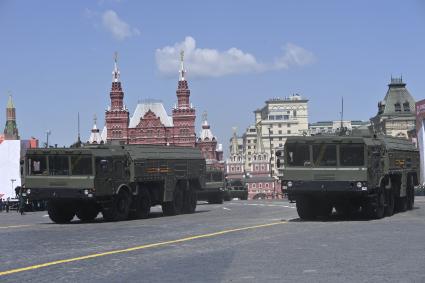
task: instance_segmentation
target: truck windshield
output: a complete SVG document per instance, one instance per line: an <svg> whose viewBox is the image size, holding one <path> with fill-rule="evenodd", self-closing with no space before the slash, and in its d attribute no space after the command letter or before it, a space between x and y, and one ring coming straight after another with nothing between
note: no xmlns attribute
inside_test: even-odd
<svg viewBox="0 0 425 283"><path fill-rule="evenodd" d="M47 175L47 161L46 156L28 156L28 174L31 175Z"/></svg>
<svg viewBox="0 0 425 283"><path fill-rule="evenodd" d="M207 180L205 181L210 182L219 182L223 181L223 172L209 172L207 175Z"/></svg>
<svg viewBox="0 0 425 283"><path fill-rule="evenodd" d="M314 166L337 166L337 156L336 145L334 144L320 144L316 145L313 145L313 160Z"/></svg>
<svg viewBox="0 0 425 283"><path fill-rule="evenodd" d="M48 157L49 165L49 175L69 175L70 170L69 169L69 160L68 156L53 155Z"/></svg>
<svg viewBox="0 0 425 283"><path fill-rule="evenodd" d="M309 146L305 144L300 144L294 143L296 144L287 144L286 149L286 164L290 166L303 166L310 165L310 159Z"/></svg>
<svg viewBox="0 0 425 283"><path fill-rule="evenodd" d="M340 165L343 166L360 166L364 165L364 148L363 144L341 144L340 147Z"/></svg>
<svg viewBox="0 0 425 283"><path fill-rule="evenodd" d="M77 155L79 156L71 156L71 163L72 175L92 175L92 160L91 156L85 155L87 156L81 155Z"/></svg>

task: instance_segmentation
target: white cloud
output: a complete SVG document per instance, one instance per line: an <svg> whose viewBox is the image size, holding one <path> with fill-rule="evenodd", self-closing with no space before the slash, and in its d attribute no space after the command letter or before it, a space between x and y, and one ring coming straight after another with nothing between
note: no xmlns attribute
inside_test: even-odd
<svg viewBox="0 0 425 283"><path fill-rule="evenodd" d="M140 31L136 28L132 28L131 26L121 19L118 16L116 12L112 10L107 10L109 11L105 11L102 15L102 23L105 28L110 32L111 32L114 38L118 40L122 40L128 37L131 37L136 35L140 35Z"/></svg>
<svg viewBox="0 0 425 283"><path fill-rule="evenodd" d="M287 69L293 66L302 66L313 63L315 61L315 57L312 52L309 51L292 43L288 43L283 49L283 55L275 60L274 69Z"/></svg>
<svg viewBox="0 0 425 283"><path fill-rule="evenodd" d="M183 42L176 43L172 46L166 46L156 50L156 61L158 69L162 74L169 75L175 75L179 67L179 52L184 49L185 55L185 62L189 75L195 77L217 77L226 75L242 73L263 72L271 70L287 69L293 66L300 66L312 63L314 60L314 55L310 52L294 44L289 43L285 46L283 55L276 59L274 63L269 64L260 62L251 54L234 47L224 51L220 51L215 49L201 48L197 48L195 39L188 35Z"/></svg>

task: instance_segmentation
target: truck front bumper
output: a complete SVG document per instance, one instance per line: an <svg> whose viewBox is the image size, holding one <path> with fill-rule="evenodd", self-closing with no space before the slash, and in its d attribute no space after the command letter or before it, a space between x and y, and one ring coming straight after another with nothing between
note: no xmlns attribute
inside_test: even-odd
<svg viewBox="0 0 425 283"><path fill-rule="evenodd" d="M367 187L367 183L362 181L284 181L282 191L290 196L293 196L309 194L328 194L337 195L341 194L360 195L366 195L370 193L370 189Z"/></svg>
<svg viewBox="0 0 425 283"><path fill-rule="evenodd" d="M30 200L39 200L62 199L93 199L95 195L94 191L92 189L70 188L26 188L27 195Z"/></svg>

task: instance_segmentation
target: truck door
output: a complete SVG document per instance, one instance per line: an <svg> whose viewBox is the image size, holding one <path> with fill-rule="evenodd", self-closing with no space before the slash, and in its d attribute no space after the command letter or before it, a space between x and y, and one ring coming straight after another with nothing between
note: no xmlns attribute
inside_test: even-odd
<svg viewBox="0 0 425 283"><path fill-rule="evenodd" d="M121 184L126 183L127 180L126 175L127 177L124 167L124 161L121 159L114 159L113 162L113 173L112 171L114 188L116 191Z"/></svg>
<svg viewBox="0 0 425 283"><path fill-rule="evenodd" d="M95 167L96 171L95 184L96 194L99 195L109 195L113 193L113 182L112 169L113 171L112 164L112 159L108 158L97 157L95 160Z"/></svg>

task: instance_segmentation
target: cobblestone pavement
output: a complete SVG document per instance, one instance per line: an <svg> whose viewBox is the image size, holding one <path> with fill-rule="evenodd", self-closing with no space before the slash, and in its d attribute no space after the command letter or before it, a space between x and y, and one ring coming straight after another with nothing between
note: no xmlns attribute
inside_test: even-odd
<svg viewBox="0 0 425 283"><path fill-rule="evenodd" d="M425 282L425 197L417 197L413 210L379 220L357 220L345 221L334 217L326 221L303 222L298 219L294 204L283 201L230 201L218 206L199 203L196 214L163 217L159 207L152 208L152 218L112 223L105 222L99 217L95 223L84 224L76 220L66 225L53 224L45 212L28 213L22 216L15 212L0 212L0 282L131 282L287 282L291 281L304 282ZM2 272L14 270L10 275Z"/></svg>

